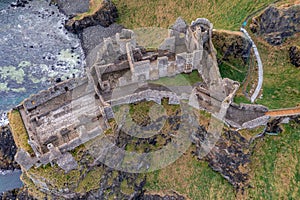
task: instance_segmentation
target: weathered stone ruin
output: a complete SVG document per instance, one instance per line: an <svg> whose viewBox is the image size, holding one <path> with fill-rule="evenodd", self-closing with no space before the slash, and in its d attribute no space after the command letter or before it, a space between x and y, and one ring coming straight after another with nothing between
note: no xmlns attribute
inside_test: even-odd
<svg viewBox="0 0 300 200"><path fill-rule="evenodd" d="M219 72L216 56L216 52L212 43L212 25L207 19L199 18L188 26L180 17L170 30L169 35L156 51L148 50L138 45L134 32L125 28L113 37L104 39L102 45L95 49L87 59L88 66L86 78L74 79L58 84L27 99L18 107L28 134L28 143L34 151L34 157L22 149L17 150L16 161L26 170L30 169L34 165L38 167L49 163L56 164L67 172L78 167L72 155L68 152L102 134L110 128L108 120L114 118L113 106L133 103L145 100L154 101L160 105L162 98L169 98L169 104L180 104L180 100L185 100L196 109L205 109L226 123L238 128L253 127L266 123L266 121L256 119L265 115L266 108L248 105L239 106L232 104L233 97L239 86L238 83L226 78L222 79ZM149 82L165 77L171 77L183 73L190 73L196 70L202 78L203 82L185 87L166 87ZM241 121L241 114L244 120ZM250 121L250 125L246 123Z"/></svg>

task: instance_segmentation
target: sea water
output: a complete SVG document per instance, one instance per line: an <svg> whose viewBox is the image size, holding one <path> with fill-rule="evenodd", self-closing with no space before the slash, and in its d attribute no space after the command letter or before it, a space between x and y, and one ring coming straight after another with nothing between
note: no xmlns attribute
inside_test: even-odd
<svg viewBox="0 0 300 200"><path fill-rule="evenodd" d="M84 72L84 55L79 40L76 35L69 33L65 30L63 25L66 17L58 11L57 7L49 5L49 1L43 0L35 0L31 1L24 7L16 8L10 7L10 3L14 0L0 0L0 97L0 126L8 123L5 112L17 105L25 98L33 94L54 84L57 78L64 80L70 78L82 76ZM21 171L0 171L0 192L18 188L22 186L20 179Z"/></svg>
<svg viewBox="0 0 300 200"><path fill-rule="evenodd" d="M14 189L22 187L23 185L22 181L20 180L20 176L22 172L19 170L15 170L13 171L0 171L0 193Z"/></svg>
<svg viewBox="0 0 300 200"><path fill-rule="evenodd" d="M84 73L84 54L77 36L66 31L64 27L64 23L67 17L61 14L56 6L49 4L49 1L43 0L35 0L31 1L24 7L13 8L9 6L11 2L10 0L1 0L0 3L0 93L0 126L7 123L5 112L17 105L23 100L31 95L49 87L55 83L58 79L65 80L70 78L82 76Z"/></svg>

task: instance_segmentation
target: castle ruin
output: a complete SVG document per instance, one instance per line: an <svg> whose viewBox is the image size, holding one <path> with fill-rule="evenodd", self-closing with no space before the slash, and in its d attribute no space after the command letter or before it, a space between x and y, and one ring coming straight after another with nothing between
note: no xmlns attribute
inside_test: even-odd
<svg viewBox="0 0 300 200"><path fill-rule="evenodd" d="M35 154L31 155L23 149L19 149L15 160L27 170L34 166L38 167L50 163L56 163L67 172L77 168L77 163L69 152L80 145L85 143L102 134L109 128L108 120L114 118L113 106L134 103L144 100L153 101L160 104L163 98L169 98L169 104L179 104L181 100L189 100L194 99L193 103L189 103L196 109L204 109L218 116L218 112L225 106L225 123L237 128L255 127L266 122L267 118L263 115L268 110L262 106L243 105L239 106L232 103L233 96L239 87L238 83L226 78L222 80L218 67L215 50L212 41L212 34L213 26L207 19L199 18L188 25L180 17L169 31L169 35L156 51L148 50L138 45L135 34L132 30L124 29L113 37L104 39L102 44L88 59L87 75L83 78L72 79L58 84L27 99L18 107L28 134L29 143ZM204 81L176 92L148 83L164 77L172 77L178 74L190 73L196 70ZM141 88L128 93L130 88ZM241 120L239 115L245 115Z"/></svg>

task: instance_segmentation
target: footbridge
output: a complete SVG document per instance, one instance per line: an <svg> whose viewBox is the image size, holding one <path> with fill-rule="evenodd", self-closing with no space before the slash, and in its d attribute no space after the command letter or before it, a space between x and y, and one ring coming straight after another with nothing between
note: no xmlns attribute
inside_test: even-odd
<svg viewBox="0 0 300 200"><path fill-rule="evenodd" d="M274 117L278 117L293 116L300 115L300 107L293 107L295 108L291 108L281 109L271 110L267 112L266 113L267 116Z"/></svg>

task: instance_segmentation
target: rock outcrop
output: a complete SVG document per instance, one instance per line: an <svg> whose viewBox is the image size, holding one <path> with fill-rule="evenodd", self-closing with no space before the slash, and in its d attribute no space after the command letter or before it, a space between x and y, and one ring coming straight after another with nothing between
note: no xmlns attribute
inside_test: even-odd
<svg viewBox="0 0 300 200"><path fill-rule="evenodd" d="M89 0L56 0L57 5L60 11L61 12L66 15L70 17L74 17L76 15L81 13L88 12L89 8Z"/></svg>
<svg viewBox="0 0 300 200"><path fill-rule="evenodd" d="M289 49L289 54L290 62L297 67L300 67L300 47L296 46L291 46Z"/></svg>
<svg viewBox="0 0 300 200"><path fill-rule="evenodd" d="M80 33L84 29L91 26L100 25L104 27L108 27L110 25L115 22L118 15L116 6L109 0L103 0L102 4L98 10L93 13L89 13L85 15L75 17L67 21L65 25L66 29L74 33Z"/></svg>
<svg viewBox="0 0 300 200"><path fill-rule="evenodd" d="M218 172L226 179L237 189L241 189L245 187L249 179L249 169L247 166L250 162L250 158L251 154L250 149L250 142L240 134L235 131L228 130L223 133L218 141L213 148L204 158L208 163L210 167L215 171ZM203 151L202 144L205 140L205 138L209 137L210 133L207 132L203 126L197 133L193 138L193 142L196 146L196 150L195 154L199 157L201 152Z"/></svg>
<svg viewBox="0 0 300 200"><path fill-rule="evenodd" d="M13 170L20 167L18 165L14 160L14 157L16 153L17 149L17 148L13 139L13 137L8 127L0 127L0 169L3 170Z"/></svg>
<svg viewBox="0 0 300 200"><path fill-rule="evenodd" d="M295 5L287 6L282 6L278 7L272 6L268 7L263 13L258 16L253 18L251 23L250 28L252 32L262 36L269 44L274 45L279 45L283 43L285 39L291 36L300 31L300 3Z"/></svg>
<svg viewBox="0 0 300 200"><path fill-rule="evenodd" d="M0 200L14 200L18 199L23 200L35 200L35 198L34 198L30 195L29 195L27 190L23 188L19 188L21 189L15 189L7 192L1 193L0 194Z"/></svg>
<svg viewBox="0 0 300 200"><path fill-rule="evenodd" d="M79 37L81 40L81 44L85 55L87 55L98 45L102 42L103 42L103 39L106 38L110 37L116 34L116 33L120 33L123 28L125 28L121 25L117 24L114 23L107 27L104 27L100 25L94 26L89 27L84 29L80 34Z"/></svg>
<svg viewBox="0 0 300 200"><path fill-rule="evenodd" d="M169 194L145 194L142 199L145 200L183 200L187 199L185 197L180 195L173 191Z"/></svg>
<svg viewBox="0 0 300 200"><path fill-rule="evenodd" d="M235 63L238 61L244 64L248 61L249 57L250 57L251 43L241 32L228 31L222 30L214 30L212 36L212 41L218 53L219 62L226 61L231 63Z"/></svg>
<svg viewBox="0 0 300 200"><path fill-rule="evenodd" d="M27 2L32 0L30 0L26 1L28 0L18 0L16 1L11 3L11 6L14 7L26 7L24 6L29 3Z"/></svg>

